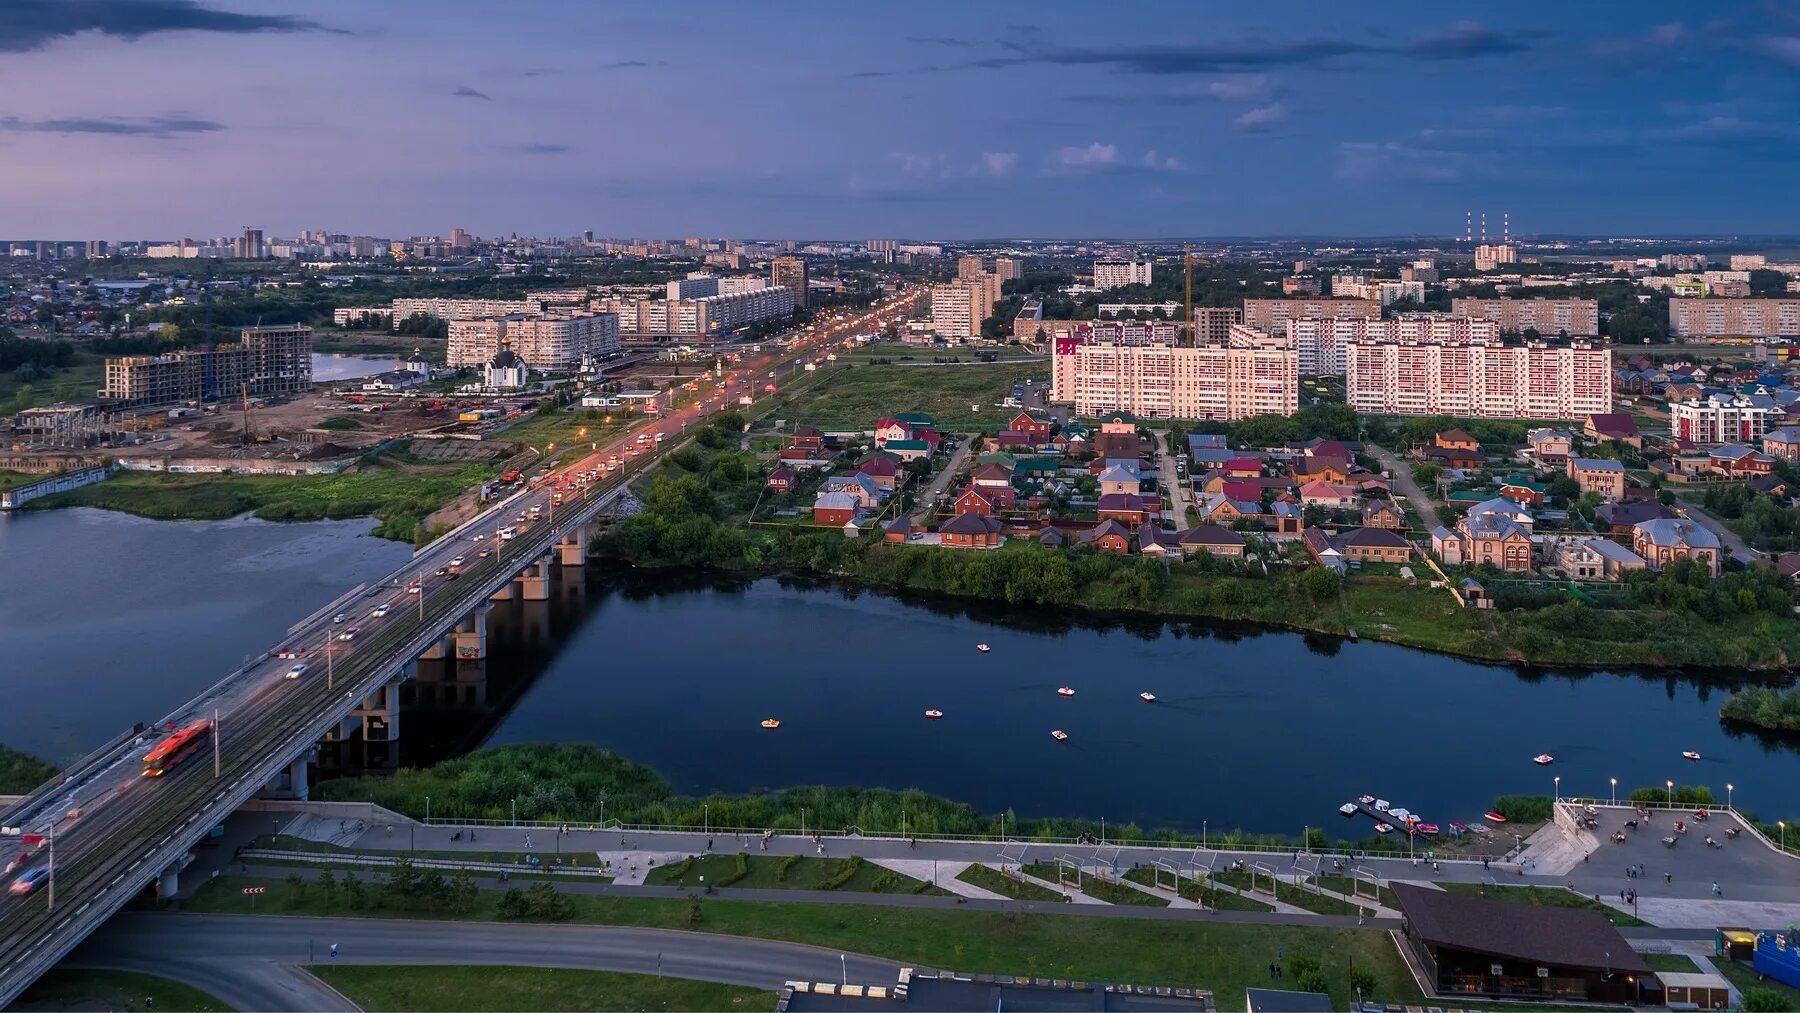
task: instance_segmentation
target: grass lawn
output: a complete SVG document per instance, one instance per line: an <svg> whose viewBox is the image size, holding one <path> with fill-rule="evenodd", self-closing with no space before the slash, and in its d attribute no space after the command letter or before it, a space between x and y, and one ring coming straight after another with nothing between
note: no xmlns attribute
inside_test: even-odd
<svg viewBox="0 0 1800 1013"><path fill-rule="evenodd" d="M699 887L706 883L735 888L812 890L833 889L844 892L885 893L928 893L941 896L948 892L933 887L928 883L866 861L862 862L848 880L834 887L827 882L843 870L850 859L812 858L789 856L746 855L746 876L735 880L737 854L714 854L655 869L646 876L646 884Z"/></svg>
<svg viewBox="0 0 1800 1013"><path fill-rule="evenodd" d="M1179 880L1179 892L1183 898L1218 910L1268 912L1274 911L1272 906L1222 889L1207 890L1200 881L1184 877ZM1126 873L1125 878L1144 885L1155 886L1153 869L1148 868L1134 868Z"/></svg>
<svg viewBox="0 0 1800 1013"><path fill-rule="evenodd" d="M30 474L5 470L0 470L0 491L6 490L36 482L51 476Z"/></svg>
<svg viewBox="0 0 1800 1013"><path fill-rule="evenodd" d="M1713 962L1722 975L1742 992L1751 989L1764 989L1774 992L1787 1001L1786 1009L1800 1012L1800 990L1771 979L1764 978L1756 972L1749 962L1718 959Z"/></svg>
<svg viewBox="0 0 1800 1013"><path fill-rule="evenodd" d="M1242 1008L1245 988L1266 982L1268 962L1280 951L1318 956L1333 990L1334 1006L1344 1008L1351 998L1344 993L1349 961L1376 974L1375 999L1412 1004L1421 1000L1387 933L1363 929L1106 918L1060 915L703 899L699 922L691 922L688 900L568 894L578 922L697 930L791 941L869 954L914 964L977 973L1027 975L1213 989L1220 1009ZM326 902L314 891L296 899L284 881L223 876L206 883L181 909L193 911L248 912L250 899L239 892L246 885L266 886L258 911L341 915L349 910ZM470 918L496 921L498 897L484 890ZM358 915L414 917L414 912L358 909Z"/></svg>
<svg viewBox="0 0 1800 1013"><path fill-rule="evenodd" d="M12 370L0 374L0 411L42 406L58 402L93 398L104 383L104 368L101 357L82 353L75 365L55 370L28 383L20 383ZM25 388L29 389L22 401L20 395Z"/></svg>
<svg viewBox="0 0 1800 1013"><path fill-rule="evenodd" d="M999 431L1020 409L996 407L1001 400L1009 396L1014 383L1029 377L1040 383L1048 379L1048 370L1037 363L1011 364L1004 361L992 364L933 365L866 365L837 370L776 414L796 422L828 428L870 428L877 419L901 412L922 411L932 415L939 430L972 430Z"/></svg>
<svg viewBox="0 0 1800 1013"><path fill-rule="evenodd" d="M352 848L283 835L262 835L248 847L260 849L339 855L353 855L380 860L391 860L404 857L523 865L526 852L489 851L427 850ZM597 868L600 860L592 853L561 854L539 850L528 853L537 855L544 867L554 867L559 864L565 867Z"/></svg>
<svg viewBox="0 0 1800 1013"><path fill-rule="evenodd" d="M190 986L152 975L120 971L59 968L46 972L9 1007L8 1011L145 1011L144 999L153 997L156 1009L191 1013L213 1013L232 1009L213 997Z"/></svg>
<svg viewBox="0 0 1800 1013"><path fill-rule="evenodd" d="M1691 958L1683 954L1673 953L1644 953L1640 955L1652 969L1661 972L1688 973L1698 973L1702 970Z"/></svg>
<svg viewBox="0 0 1800 1013"><path fill-rule="evenodd" d="M1308 891L1284 880L1278 880L1275 885L1275 900L1319 914L1336 915L1354 915L1359 911L1355 905ZM1221 883L1246 890L1252 886L1250 873L1234 870L1214 872L1214 878Z"/></svg>
<svg viewBox="0 0 1800 1013"><path fill-rule="evenodd" d="M1079 877L1079 890L1087 895L1111 904L1168 907L1167 900L1146 894L1128 887L1084 874ZM1058 866L1054 864L1040 863L1022 867L1025 874L1049 882L1059 882ZM1065 870L1062 874L1064 885L1077 886L1077 876Z"/></svg>
<svg viewBox="0 0 1800 1013"><path fill-rule="evenodd" d="M1488 887L1484 884L1462 883L1442 883L1442 887L1451 891L1476 894L1506 901L1547 906L1591 909L1603 912L1615 926L1630 927L1646 926L1650 923L1568 890L1533 886L1519 887Z"/></svg>
<svg viewBox="0 0 1800 1013"><path fill-rule="evenodd" d="M963 882L1018 900L1065 902L1065 896L1033 883L1026 882L987 866L977 863L970 866L956 877Z"/></svg>
<svg viewBox="0 0 1800 1013"><path fill-rule="evenodd" d="M749 1010L773 1010L777 993L739 986L649 975L574 969L507 966L404 966L314 965L307 969L366 1011L422 1011Z"/></svg>
<svg viewBox="0 0 1800 1013"><path fill-rule="evenodd" d="M1368 884L1345 876L1322 876L1317 878L1317 882L1326 889L1347 895L1354 896L1359 883L1365 891ZM1380 904L1392 910L1398 910L1397 901L1391 889L1383 884L1378 890L1378 899Z"/></svg>
<svg viewBox="0 0 1800 1013"><path fill-rule="evenodd" d="M313 347L316 352L347 353L372 355L383 354L402 356L410 355L414 348L418 348L428 360L442 365L447 353L447 339L395 334L387 330L340 330L321 328L315 331Z"/></svg>

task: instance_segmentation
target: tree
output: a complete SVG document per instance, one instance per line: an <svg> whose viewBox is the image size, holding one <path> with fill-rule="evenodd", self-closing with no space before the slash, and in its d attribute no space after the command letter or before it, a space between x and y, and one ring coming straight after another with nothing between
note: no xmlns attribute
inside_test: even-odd
<svg viewBox="0 0 1800 1013"><path fill-rule="evenodd" d="M304 901L308 882L296 871L286 878L286 882L293 900L297 902Z"/></svg>
<svg viewBox="0 0 1800 1013"><path fill-rule="evenodd" d="M1753 987L1742 991L1742 1009L1748 1013L1781 1013L1794 1010L1797 1006L1781 992L1771 988Z"/></svg>
<svg viewBox="0 0 1800 1013"><path fill-rule="evenodd" d="M1309 569L1301 575L1300 582L1303 593L1313 602L1325 602L1334 597L1339 590L1340 580L1336 572L1327 567L1317 566Z"/></svg>

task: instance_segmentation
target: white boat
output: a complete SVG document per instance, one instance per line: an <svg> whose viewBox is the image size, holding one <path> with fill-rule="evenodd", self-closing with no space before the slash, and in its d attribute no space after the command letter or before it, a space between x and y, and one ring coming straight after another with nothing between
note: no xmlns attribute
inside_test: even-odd
<svg viewBox="0 0 1800 1013"><path fill-rule="evenodd" d="M1364 805L1371 805L1376 802L1376 798L1371 795L1363 795L1358 797L1358 802Z"/></svg>
<svg viewBox="0 0 1800 1013"><path fill-rule="evenodd" d="M939 719L943 717L943 711L936 709L929 709L925 711L925 716L927 719L934 720Z"/></svg>
<svg viewBox="0 0 1800 1013"><path fill-rule="evenodd" d="M980 643L975 646L979 653L988 653L990 649L989 645L985 643Z"/></svg>
<svg viewBox="0 0 1800 1013"><path fill-rule="evenodd" d="M1386 823L1378 823L1375 827L1376 832L1382 834L1390 833L1394 828L1390 825Z"/></svg>
<svg viewBox="0 0 1800 1013"><path fill-rule="evenodd" d="M1685 751L1681 754L1685 760L1686 759L1690 761L1699 761L1702 755L1694 751Z"/></svg>
<svg viewBox="0 0 1800 1013"><path fill-rule="evenodd" d="M1412 815L1409 810L1399 807L1395 807L1388 810L1387 815L1391 818L1403 822L1407 821Z"/></svg>
<svg viewBox="0 0 1800 1013"><path fill-rule="evenodd" d="M1059 729L1051 732L1052 738L1060 742L1067 741L1069 737L1067 733Z"/></svg>
<svg viewBox="0 0 1800 1013"><path fill-rule="evenodd" d="M1387 800L1378 798L1373 801L1372 808L1378 812L1385 812L1389 809L1390 804Z"/></svg>
<svg viewBox="0 0 1800 1013"><path fill-rule="evenodd" d="M1338 811L1344 816L1348 817L1356 815L1359 810L1355 803L1345 803L1339 807Z"/></svg>
<svg viewBox="0 0 1800 1013"><path fill-rule="evenodd" d="M1539 765L1549 765L1554 762L1554 758L1551 754L1546 753L1538 755L1533 758L1533 762Z"/></svg>
<svg viewBox="0 0 1800 1013"><path fill-rule="evenodd" d="M1058 695L1065 697L1072 697L1076 692L1070 687L1065 686L1060 688L1056 691Z"/></svg>
<svg viewBox="0 0 1800 1013"><path fill-rule="evenodd" d="M761 721L761 727L772 730L779 728L781 722L777 719L769 718Z"/></svg>
<svg viewBox="0 0 1800 1013"><path fill-rule="evenodd" d="M1139 694L1141 700L1147 703L1152 703L1156 702L1157 698L1154 694L1146 691Z"/></svg>

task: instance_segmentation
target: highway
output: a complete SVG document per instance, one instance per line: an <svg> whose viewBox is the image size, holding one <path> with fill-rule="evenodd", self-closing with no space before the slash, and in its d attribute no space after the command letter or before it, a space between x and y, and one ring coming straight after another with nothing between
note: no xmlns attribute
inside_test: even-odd
<svg viewBox="0 0 1800 1013"><path fill-rule="evenodd" d="M24 893L0 892L0 1008L110 914L179 859L203 835L462 619L536 560L545 558L566 529L584 523L624 492L626 481L653 463L658 452L679 446L688 426L720 411L737 409L740 395L754 398L746 413L756 415L778 394L764 392L852 336L905 314L923 297L917 292L889 298L868 311L815 325L786 342L769 340L728 367L726 389L702 389L572 463L544 462L531 484L423 549L407 566L303 620L282 641L136 736L125 735L88 756L0 817L0 853L0 866L31 850L24 872L6 875L9 887L41 866L55 872ZM143 756L171 729L214 719L219 721L160 776L146 776ZM620 466L604 478L590 478L615 456ZM46 843L33 850L21 842L42 837Z"/></svg>
<svg viewBox="0 0 1800 1013"><path fill-rule="evenodd" d="M897 980L900 963L800 944L707 933L608 926L491 923L339 918L178 915L128 913L118 917L70 956L71 966L114 968L160 974L202 989L238 1010L330 1010L355 1008L297 968L307 964L336 962L383 965L508 965L570 968L656 974L775 990L791 979L891 985ZM332 943L339 945L337 958L328 955Z"/></svg>

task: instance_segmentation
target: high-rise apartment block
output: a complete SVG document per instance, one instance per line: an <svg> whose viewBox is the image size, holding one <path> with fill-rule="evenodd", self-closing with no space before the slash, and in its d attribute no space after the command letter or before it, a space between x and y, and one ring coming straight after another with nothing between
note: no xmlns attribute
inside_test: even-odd
<svg viewBox="0 0 1800 1013"><path fill-rule="evenodd" d="M1148 261L1140 262L1112 260L1102 260L1094 262L1094 288L1105 289L1136 285L1148 285L1152 283L1152 263Z"/></svg>
<svg viewBox="0 0 1800 1013"><path fill-rule="evenodd" d="M97 395L115 406L142 406L196 400L297 393L310 390L312 382L312 328L298 325L242 327L239 342L204 349L184 350L157 356L133 356L105 360L104 387Z"/></svg>
<svg viewBox="0 0 1800 1013"><path fill-rule="evenodd" d="M1501 265L1517 263L1517 248L1509 244L1501 244L1487 245L1477 246L1475 257L1475 267L1477 271L1490 271Z"/></svg>
<svg viewBox="0 0 1800 1013"><path fill-rule="evenodd" d="M243 230L242 236L233 242L233 254L236 259L260 259L264 254L264 242L262 230L248 227Z"/></svg>
<svg viewBox="0 0 1800 1013"><path fill-rule="evenodd" d="M770 281L772 286L786 289L792 294L794 307L805 308L808 304L808 266L805 260L796 256L781 256L772 260Z"/></svg>
<svg viewBox="0 0 1800 1013"><path fill-rule="evenodd" d="M1377 300L1368 299L1246 299L1244 303L1243 322L1245 326L1271 333L1284 333L1288 319L1301 318L1336 318L1359 317L1379 318L1382 308Z"/></svg>
<svg viewBox="0 0 1800 1013"><path fill-rule="evenodd" d="M447 363L452 366L480 366L499 354L503 341L509 342L513 352L535 368L552 369L573 366L589 355L600 357L616 354L620 349L619 318L613 313L551 313L538 315L512 315L473 319L458 319L450 321Z"/></svg>
<svg viewBox="0 0 1800 1013"><path fill-rule="evenodd" d="M1722 337L1800 337L1800 299L1743 298L1738 299L1671 298L1669 302L1671 336Z"/></svg>
<svg viewBox="0 0 1800 1013"><path fill-rule="evenodd" d="M1599 335L1598 303L1592 299L1504 299L1458 298L1452 300L1452 314L1496 321L1503 333L1514 334L1530 329L1547 336L1566 334L1573 337L1590 337Z"/></svg>
<svg viewBox="0 0 1800 1013"><path fill-rule="evenodd" d="M1193 312L1193 342L1200 344L1215 344L1227 342L1231 327L1244 323L1242 310L1236 307L1194 307Z"/></svg>
<svg viewBox="0 0 1800 1013"><path fill-rule="evenodd" d="M1758 445L1769 430L1773 408L1768 399L1719 394L1714 394L1700 399L1670 404L1671 432L1676 437L1703 444L1712 444L1740 442Z"/></svg>
<svg viewBox="0 0 1800 1013"><path fill-rule="evenodd" d="M1747 271L1766 268L1767 262L1766 256L1761 254L1732 254L1729 259L1729 266L1732 270Z"/></svg>
<svg viewBox="0 0 1800 1013"><path fill-rule="evenodd" d="M538 300L467 299L435 298L399 298L392 301L392 326L397 329L401 323L415 315L425 315L449 321L458 319L536 313L543 308Z"/></svg>
<svg viewBox="0 0 1800 1013"><path fill-rule="evenodd" d="M704 273L693 273L684 278L666 282L666 298L672 300L695 299L719 294L719 277Z"/></svg>
<svg viewBox="0 0 1800 1013"><path fill-rule="evenodd" d="M1462 344L1431 341L1356 341L1345 346L1346 400L1358 413L1432 415L1516 419L1576 419L1610 410L1613 373L1608 348L1581 343L1554 347L1536 342L1514 347L1483 341Z"/></svg>
<svg viewBox="0 0 1800 1013"><path fill-rule="evenodd" d="M996 257L994 263L994 274L1002 283L1022 278L1024 267L1023 261L1017 258L1007 257Z"/></svg>
<svg viewBox="0 0 1800 1013"><path fill-rule="evenodd" d="M886 254L896 252L900 245L897 240L887 239L866 240L865 248L869 253Z"/></svg>
<svg viewBox="0 0 1800 1013"><path fill-rule="evenodd" d="M958 258L956 280L965 280L978 277L987 273L984 258L977 255L965 255Z"/></svg>
<svg viewBox="0 0 1800 1013"><path fill-rule="evenodd" d="M1264 414L1292 415L1298 408L1298 368L1291 340L1234 324L1225 343L1186 346L1155 338L1155 330L1166 323L1084 323L1053 340L1052 399L1073 404L1076 414L1090 416L1117 410L1145 418L1229 421Z"/></svg>
<svg viewBox="0 0 1800 1013"><path fill-rule="evenodd" d="M463 228L453 228L451 235L450 244L454 249L462 250L470 248L473 244L471 237Z"/></svg>
<svg viewBox="0 0 1800 1013"><path fill-rule="evenodd" d="M1432 341L1449 344L1483 341L1499 343L1502 331L1497 323L1450 315L1419 313L1387 319L1359 317L1289 319L1286 324L1286 334L1294 340L1301 375L1345 375L1345 346L1358 341Z"/></svg>

